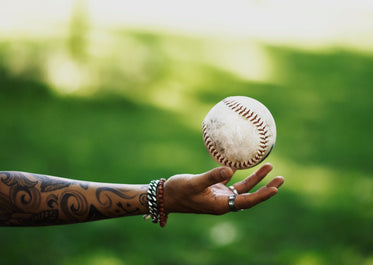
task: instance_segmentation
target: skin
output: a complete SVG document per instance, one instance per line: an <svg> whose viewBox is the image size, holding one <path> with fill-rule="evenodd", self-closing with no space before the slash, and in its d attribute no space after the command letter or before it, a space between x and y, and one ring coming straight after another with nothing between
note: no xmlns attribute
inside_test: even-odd
<svg viewBox="0 0 373 265"><path fill-rule="evenodd" d="M147 195L148 185L113 184L81 181L44 175L12 171L0 172L0 226L36 226L70 224L118 217L147 214L148 210ZM228 205L228 197L233 193L227 186L235 171L228 167L220 167L198 175L184 174L172 176L164 183L164 194L165 212L170 213L189 213L221 215L230 211ZM235 200L236 209L247 209L274 196L284 181L283 177L276 177L265 186L252 193L247 193L272 170L272 164L265 164L249 177L233 185L239 193Z"/></svg>

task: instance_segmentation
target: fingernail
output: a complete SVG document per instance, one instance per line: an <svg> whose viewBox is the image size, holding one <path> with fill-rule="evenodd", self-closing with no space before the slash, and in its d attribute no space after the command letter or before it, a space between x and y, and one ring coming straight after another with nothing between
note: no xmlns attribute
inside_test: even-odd
<svg viewBox="0 0 373 265"><path fill-rule="evenodd" d="M222 168L220 171L220 176L224 178L227 174L228 173L226 168Z"/></svg>

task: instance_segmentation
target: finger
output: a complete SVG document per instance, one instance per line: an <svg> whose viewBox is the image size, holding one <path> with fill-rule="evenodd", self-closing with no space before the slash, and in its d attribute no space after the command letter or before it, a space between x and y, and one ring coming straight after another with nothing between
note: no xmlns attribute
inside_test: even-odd
<svg viewBox="0 0 373 265"><path fill-rule="evenodd" d="M247 193L236 196L235 204L237 209L247 209L252 207L263 201L267 200L273 196L279 191L276 187L268 187L266 186L253 193L249 194Z"/></svg>
<svg viewBox="0 0 373 265"><path fill-rule="evenodd" d="M269 163L262 165L256 172L255 172L251 175L245 179L233 185L239 193L245 193L249 191L258 183L272 170L273 166Z"/></svg>
<svg viewBox="0 0 373 265"><path fill-rule="evenodd" d="M274 187L278 189L284 182L284 178L280 176L277 176L279 177L275 177L273 180L272 179L269 183L258 190L259 192L262 189Z"/></svg>
<svg viewBox="0 0 373 265"><path fill-rule="evenodd" d="M190 181L190 183L195 191L199 192L204 190L208 187L217 183L224 182L229 182L229 181L232 177L234 173L234 172L231 168L227 167L220 167L211 170L205 173L199 175L195 175Z"/></svg>
<svg viewBox="0 0 373 265"><path fill-rule="evenodd" d="M269 187L274 187L279 188L284 182L284 178L281 176L277 176L279 177L276 177L272 180L265 186Z"/></svg>

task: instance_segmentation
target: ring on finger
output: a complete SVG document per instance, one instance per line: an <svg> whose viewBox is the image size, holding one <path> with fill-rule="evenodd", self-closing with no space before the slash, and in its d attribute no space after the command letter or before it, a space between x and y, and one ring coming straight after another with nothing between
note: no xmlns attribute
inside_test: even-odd
<svg viewBox="0 0 373 265"><path fill-rule="evenodd" d="M232 185L228 187L235 195L238 195L239 194L235 187Z"/></svg>
<svg viewBox="0 0 373 265"><path fill-rule="evenodd" d="M233 194L229 196L228 204L230 211L235 212L239 211L238 210L235 205L235 199L237 195L238 194Z"/></svg>

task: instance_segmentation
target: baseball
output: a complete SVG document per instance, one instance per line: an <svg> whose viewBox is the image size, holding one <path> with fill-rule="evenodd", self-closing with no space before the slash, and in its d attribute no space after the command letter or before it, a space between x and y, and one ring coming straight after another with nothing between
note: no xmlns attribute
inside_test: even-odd
<svg viewBox="0 0 373 265"><path fill-rule="evenodd" d="M224 166L228 166L235 169L244 169L253 167L265 159L271 151L275 143L276 137L276 127L275 122L269 110L261 103L253 98L242 96L232 96L224 99L215 105L208 113L203 121L202 128L204 143L209 153L215 161Z"/></svg>

